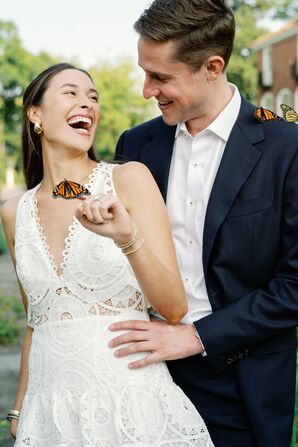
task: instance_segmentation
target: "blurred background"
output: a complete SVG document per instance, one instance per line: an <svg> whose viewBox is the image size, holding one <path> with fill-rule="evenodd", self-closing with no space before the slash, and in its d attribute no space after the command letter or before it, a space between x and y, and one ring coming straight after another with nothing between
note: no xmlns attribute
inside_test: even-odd
<svg viewBox="0 0 298 447"><path fill-rule="evenodd" d="M100 93L101 121L94 145L99 159L112 159L117 139L124 130L159 114L154 101L145 101L142 96L142 83L143 75L137 64L137 36L133 30L133 23L151 2L146 0L90 0L86 1L70 0L44 2L35 0L10 0L2 3L0 13L0 207L7 198L24 189L20 148L21 135L22 95L26 87L38 73L52 64L64 61L89 70ZM235 13L237 28L235 49L228 68L228 79L236 84L244 96L257 105L262 105L281 115L280 104L285 103L298 110L298 0L227 0ZM8 447L13 445L8 433L8 425L4 418L13 403L18 375L20 346L26 323L14 272L8 253L0 222L0 447ZM297 410L291 447L298 447Z"/></svg>

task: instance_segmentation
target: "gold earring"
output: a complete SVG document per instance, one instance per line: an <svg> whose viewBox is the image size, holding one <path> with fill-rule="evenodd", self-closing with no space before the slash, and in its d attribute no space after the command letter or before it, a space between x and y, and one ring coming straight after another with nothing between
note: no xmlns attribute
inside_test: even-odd
<svg viewBox="0 0 298 447"><path fill-rule="evenodd" d="M34 132L39 135L40 134L42 133L42 129L41 125L37 122L35 122L34 127Z"/></svg>

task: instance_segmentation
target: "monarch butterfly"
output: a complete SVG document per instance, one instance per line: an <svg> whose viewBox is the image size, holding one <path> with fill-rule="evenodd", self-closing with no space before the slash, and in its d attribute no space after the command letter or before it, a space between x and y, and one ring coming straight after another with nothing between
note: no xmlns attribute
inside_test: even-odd
<svg viewBox="0 0 298 447"><path fill-rule="evenodd" d="M258 107L253 113L253 117L257 119L260 122L280 120L283 120L278 115L271 111L267 109L262 107Z"/></svg>
<svg viewBox="0 0 298 447"><path fill-rule="evenodd" d="M79 197L83 195L90 195L90 193L88 189L84 186L78 183L64 179L64 180L57 185L54 189L52 195L53 198L56 198L61 197L67 200L70 199L74 199Z"/></svg>
<svg viewBox="0 0 298 447"><path fill-rule="evenodd" d="M280 106L282 110L283 114L283 116L286 122L294 122L298 121L298 114L294 109L289 106L285 104L281 104Z"/></svg>

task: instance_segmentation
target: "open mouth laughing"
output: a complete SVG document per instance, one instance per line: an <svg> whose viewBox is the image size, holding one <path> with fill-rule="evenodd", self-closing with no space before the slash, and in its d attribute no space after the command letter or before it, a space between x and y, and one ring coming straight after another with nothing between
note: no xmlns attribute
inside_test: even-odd
<svg viewBox="0 0 298 447"><path fill-rule="evenodd" d="M160 101L159 99L158 104L159 108L162 110L166 108L171 104L174 102L172 101Z"/></svg>
<svg viewBox="0 0 298 447"><path fill-rule="evenodd" d="M80 115L76 115L67 120L67 124L81 134L88 135L90 134L90 130L92 126L93 122L93 120L91 117L87 116Z"/></svg>

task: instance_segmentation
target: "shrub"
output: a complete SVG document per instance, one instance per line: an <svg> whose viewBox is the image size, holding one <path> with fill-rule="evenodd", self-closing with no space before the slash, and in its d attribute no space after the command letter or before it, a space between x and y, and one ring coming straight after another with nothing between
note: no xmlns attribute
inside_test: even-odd
<svg viewBox="0 0 298 447"><path fill-rule="evenodd" d="M8 249L7 243L4 234L1 222L0 224L0 255L6 253Z"/></svg>
<svg viewBox="0 0 298 447"><path fill-rule="evenodd" d="M4 441L5 437L6 434L9 433L9 427L10 425L8 421L4 420L0 420L0 447L5 447Z"/></svg>
<svg viewBox="0 0 298 447"><path fill-rule="evenodd" d="M19 299L15 297L8 297L0 296L0 344L7 344L15 342L23 330L25 326L25 314L23 306Z"/></svg>

